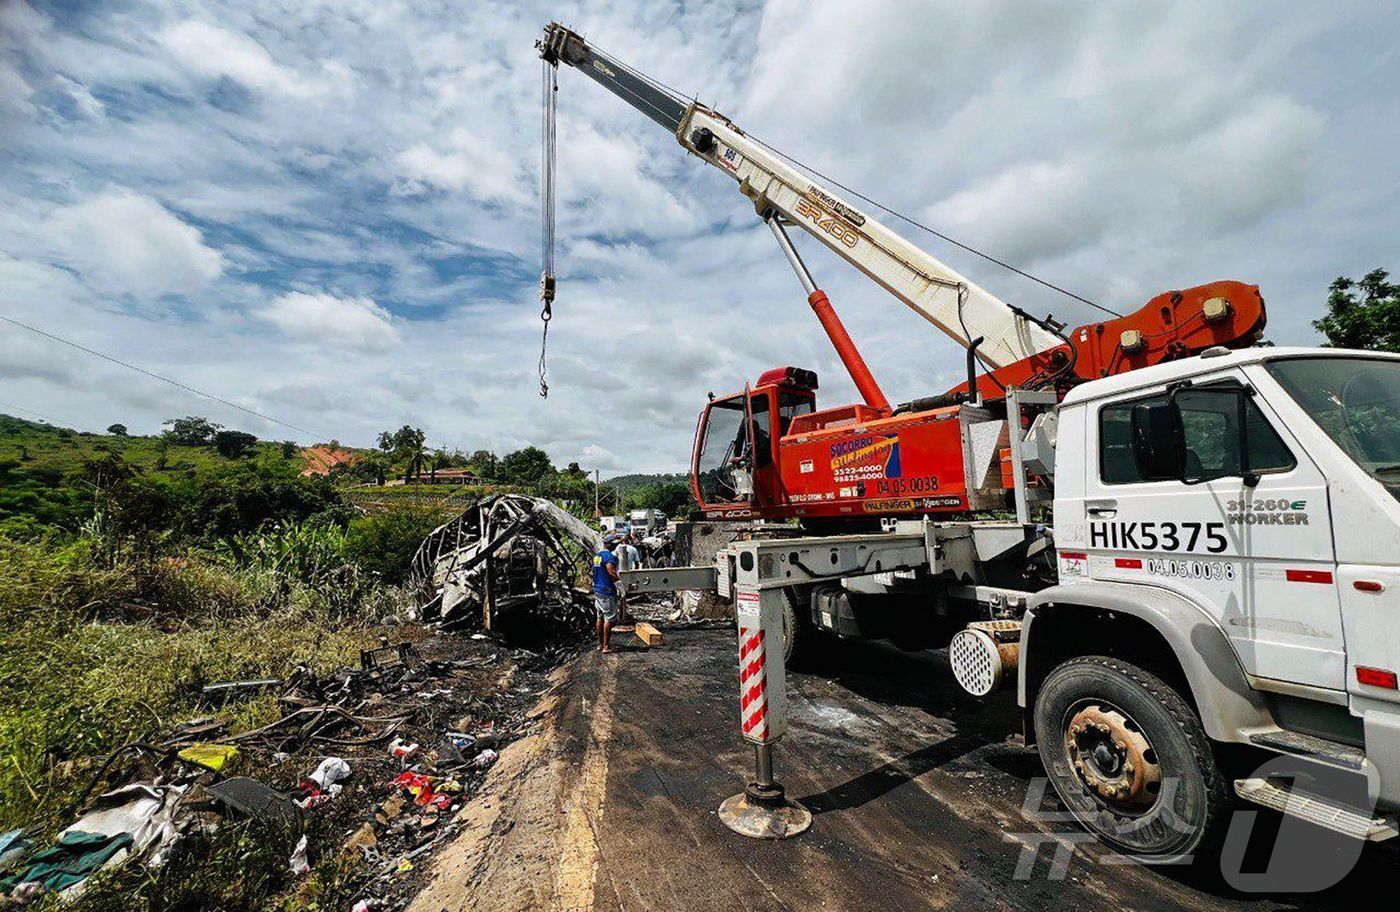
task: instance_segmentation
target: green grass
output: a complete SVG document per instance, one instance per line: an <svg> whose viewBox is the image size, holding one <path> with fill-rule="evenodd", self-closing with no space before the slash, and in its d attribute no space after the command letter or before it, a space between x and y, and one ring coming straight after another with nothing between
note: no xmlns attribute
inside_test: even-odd
<svg viewBox="0 0 1400 912"><path fill-rule="evenodd" d="M318 677L357 664L360 651L393 632L410 599L398 585L422 537L451 513L416 507L412 498L394 497L367 516L346 505L333 481L297 477L303 460L285 458L280 444L265 442L240 459L226 459L211 447L166 446L157 438L85 434L0 416L0 831L23 825L38 845L73 821L78 798L109 753L132 741L159 742L181 721L217 712L233 734L274 721L281 715L275 693L247 697L213 709L202 700L202 685L221 680L287 676L300 665ZM336 818L334 809L311 819L313 844L330 848L307 878L291 878L285 868L294 838L240 823L186 839L170 863L156 872L131 864L98 874L72 910L248 909L341 910L350 907L359 859L332 851L355 822ZM429 488L436 499L464 492ZM57 900L45 898L39 908L57 908Z"/></svg>
<svg viewBox="0 0 1400 912"><path fill-rule="evenodd" d="M277 572L234 568L199 554L144 563L124 558L108 568L97 561L88 542L34 544L0 538L0 829L38 822L41 832L57 824L99 760L124 742L162 738L178 720L205 712L199 701L202 684L225 679L285 676L302 663L319 675L356 662L359 650L375 644L383 630L378 624L403 603L397 592L375 584L359 587L348 604L342 580L327 578L322 588ZM235 721L246 728L275 719L275 702L239 706Z"/></svg>
<svg viewBox="0 0 1400 912"><path fill-rule="evenodd" d="M166 450L166 468L158 468L162 446L161 438L156 436L119 436L81 432L0 414L0 462L15 460L30 468L50 468L66 474L80 469L86 460L97 458L108 452L115 452L128 462L149 473L196 474L218 471L230 462L210 446L183 446L170 444ZM240 458L282 458L281 443L260 441L248 455ZM302 463L299 452L293 459L300 469Z"/></svg>

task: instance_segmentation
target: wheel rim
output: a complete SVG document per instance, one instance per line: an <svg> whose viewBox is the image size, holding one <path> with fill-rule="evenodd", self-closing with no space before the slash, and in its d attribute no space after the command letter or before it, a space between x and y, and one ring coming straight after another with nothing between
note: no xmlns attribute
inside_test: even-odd
<svg viewBox="0 0 1400 912"><path fill-rule="evenodd" d="M1103 701L1086 701L1071 708L1066 714L1064 728L1064 746L1070 766L1084 791L1100 803L1120 815L1136 816L1149 812L1158 800L1161 792L1162 772L1156 753L1142 728L1127 713Z"/></svg>

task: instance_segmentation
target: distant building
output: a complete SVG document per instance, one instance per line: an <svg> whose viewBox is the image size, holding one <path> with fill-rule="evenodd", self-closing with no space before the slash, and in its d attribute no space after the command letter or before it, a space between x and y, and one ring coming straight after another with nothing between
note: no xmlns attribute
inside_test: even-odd
<svg viewBox="0 0 1400 912"><path fill-rule="evenodd" d="M463 485L474 485L479 483L478 477L469 469L439 469L435 472L429 471L421 472L412 479L412 484Z"/></svg>
<svg viewBox="0 0 1400 912"><path fill-rule="evenodd" d="M360 456L350 451L325 447L312 447L302 449L301 454L307 466L299 473L303 476L328 476L334 470L351 466L360 460Z"/></svg>

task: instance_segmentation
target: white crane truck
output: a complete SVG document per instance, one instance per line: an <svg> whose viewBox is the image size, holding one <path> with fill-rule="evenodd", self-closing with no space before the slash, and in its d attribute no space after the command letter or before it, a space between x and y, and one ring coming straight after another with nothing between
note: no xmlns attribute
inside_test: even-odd
<svg viewBox="0 0 1400 912"><path fill-rule="evenodd" d="M798 224L969 349L994 372L914 408L956 421L965 489L958 504L910 498L906 513L879 517L879 529L806 522L744 539L721 549L712 566L659 568L624 574L630 592L709 588L734 600L740 625L742 682L756 632L782 632L782 648L759 660L766 690L744 691L744 736L759 747L757 785L772 786L770 745L784 733L784 665L825 638L884 637L904 648L947 647L953 674L969 693L985 697L1014 679L1027 743L1037 748L1055 792L1083 826L1120 851L1160 860L1192 854L1219 837L1230 806L1240 797L1360 839L1395 837L1400 787L1400 357L1345 350L1256 346L1261 321L1231 328L1227 345L1187 345L1175 334L1159 359L1067 379L1089 339L1009 307L836 195L705 106L681 98L553 23L540 44L547 69L562 62L576 67L671 131L689 152L731 175L770 225L817 307L815 285L781 228ZM697 433L692 469L700 502L713 517L763 515L754 493L765 464L763 447L810 445L828 431L814 423L773 424L770 442L751 419L724 456L732 497L712 511L704 496L709 408ZM844 407L842 433L861 433L909 409L880 409L877 388L866 406ZM1012 375L990 408L988 378L1056 350L1069 353L1070 366ZM1123 321L1105 324L1117 359L1157 345ZM1244 308L1219 296L1203 298L1192 325L1218 325ZM864 378L842 351L859 389ZM823 217L803 217L818 202ZM552 299L552 274L541 285Z"/></svg>

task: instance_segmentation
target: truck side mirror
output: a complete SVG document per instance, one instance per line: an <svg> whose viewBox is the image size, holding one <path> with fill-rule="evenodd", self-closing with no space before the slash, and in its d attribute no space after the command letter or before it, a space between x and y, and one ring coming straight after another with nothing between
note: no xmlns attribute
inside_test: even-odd
<svg viewBox="0 0 1400 912"><path fill-rule="evenodd" d="M1131 430L1134 456L1139 476L1143 481L1183 480L1186 469L1186 450L1180 413L1174 401L1158 404L1137 404L1131 410Z"/></svg>
<svg viewBox="0 0 1400 912"><path fill-rule="evenodd" d="M1260 476L1250 468L1248 421L1249 398L1253 393L1252 386L1233 385L1184 386L1172 389L1167 402L1174 411L1183 441L1182 448L1185 455L1180 478L1183 483L1192 485L1227 477L1239 477L1248 488L1259 484ZM1183 411L1191 415L1191 428L1188 436Z"/></svg>

